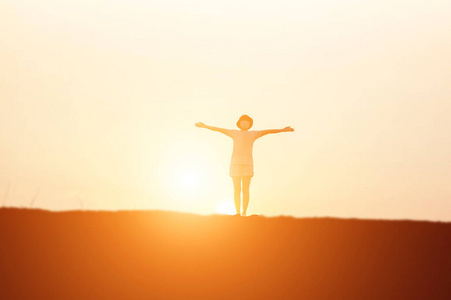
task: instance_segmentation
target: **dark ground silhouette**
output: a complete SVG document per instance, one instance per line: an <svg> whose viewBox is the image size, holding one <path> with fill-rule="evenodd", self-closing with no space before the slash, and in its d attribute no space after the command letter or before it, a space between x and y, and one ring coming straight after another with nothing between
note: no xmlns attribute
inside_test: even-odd
<svg viewBox="0 0 451 300"><path fill-rule="evenodd" d="M299 219L288 217L269 218L260 216L242 217L215 215L211 216L159 211L137 211L103 212L95 211L51 212L39 210L0 209L0 299L131 299L186 298L292 299L451 299L451 223L418 221L396 221L318 218Z"/></svg>

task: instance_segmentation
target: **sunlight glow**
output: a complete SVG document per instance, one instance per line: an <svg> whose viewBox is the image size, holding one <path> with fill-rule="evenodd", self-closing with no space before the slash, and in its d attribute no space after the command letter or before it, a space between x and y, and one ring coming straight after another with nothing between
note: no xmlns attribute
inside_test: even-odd
<svg viewBox="0 0 451 300"><path fill-rule="evenodd" d="M142 168L144 175L148 169L154 168L158 177L158 181L153 192L160 199L165 199L163 204L178 210L184 210L195 211L198 213L204 213L216 211L216 203L210 199L222 199L223 191L218 187L217 180L218 176L217 160L220 157L212 157L208 144L199 139L199 135L194 126L191 132L182 131L181 128L173 128L173 136L166 136L158 141L158 147L153 148L157 159Z"/></svg>
<svg viewBox="0 0 451 300"><path fill-rule="evenodd" d="M235 208L233 202L233 200L222 200L217 206L216 211L221 214L233 215L236 214Z"/></svg>
<svg viewBox="0 0 451 300"><path fill-rule="evenodd" d="M188 169L181 171L179 175L179 182L180 186L184 191L191 192L198 191L200 187L201 180L200 179L199 173L197 170L193 169Z"/></svg>

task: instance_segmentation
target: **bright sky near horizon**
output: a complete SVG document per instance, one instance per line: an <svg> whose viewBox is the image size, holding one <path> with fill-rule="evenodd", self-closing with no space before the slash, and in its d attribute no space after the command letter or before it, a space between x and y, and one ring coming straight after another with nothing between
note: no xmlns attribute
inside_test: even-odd
<svg viewBox="0 0 451 300"><path fill-rule="evenodd" d="M451 220L451 2L447 0L409 1L401 0L241 1L98 1L5 1L0 4L0 201L6 206L37 207L54 210L77 209L156 209L188 211L204 214L229 212L233 207L233 186L228 173L233 141L226 135L194 127L195 122L232 129L240 115L247 114L254 118L254 130L293 127L296 132L268 135L256 141L254 147L254 177L251 184L249 214L400 219Z"/></svg>

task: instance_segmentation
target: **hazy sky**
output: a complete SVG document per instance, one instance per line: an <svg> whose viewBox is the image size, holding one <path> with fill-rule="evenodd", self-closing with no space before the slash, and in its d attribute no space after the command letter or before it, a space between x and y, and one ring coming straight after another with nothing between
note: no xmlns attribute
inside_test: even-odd
<svg viewBox="0 0 451 300"><path fill-rule="evenodd" d="M292 126L297 131L266 136L256 141L254 147L255 174L251 184L249 214L400 219L451 220L451 4L450 0L310 1L166 1L67 1L21 1L6 0L0 3L0 198L4 205L29 207L34 196L34 207L50 209L159 209L188 211L205 214L233 211L233 185L228 173L233 141L226 135L194 127L197 121L232 129L240 115L247 114L254 118L254 130Z"/></svg>

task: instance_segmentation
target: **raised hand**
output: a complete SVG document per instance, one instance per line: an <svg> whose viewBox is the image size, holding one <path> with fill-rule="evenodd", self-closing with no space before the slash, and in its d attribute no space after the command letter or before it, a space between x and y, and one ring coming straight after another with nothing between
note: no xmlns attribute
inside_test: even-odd
<svg viewBox="0 0 451 300"><path fill-rule="evenodd" d="M290 126L288 126L282 129L284 130L282 131L287 132L293 132L294 130L295 129Z"/></svg>
<svg viewBox="0 0 451 300"><path fill-rule="evenodd" d="M205 124L201 122L197 122L196 124L195 122L195 126L200 128L204 128L207 126Z"/></svg>

